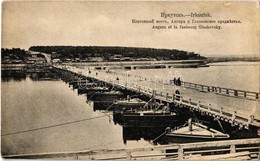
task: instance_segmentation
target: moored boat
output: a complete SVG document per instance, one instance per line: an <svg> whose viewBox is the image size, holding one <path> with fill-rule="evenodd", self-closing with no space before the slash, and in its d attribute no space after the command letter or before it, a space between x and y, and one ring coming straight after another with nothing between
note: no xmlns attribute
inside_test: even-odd
<svg viewBox="0 0 260 161"><path fill-rule="evenodd" d="M125 127L166 127L170 126L171 127L175 126L178 121L179 123L179 116L174 113L169 111L170 110L140 110L134 109L136 110L131 110L120 112L114 112L113 114L114 122L119 124Z"/></svg>
<svg viewBox="0 0 260 161"><path fill-rule="evenodd" d="M224 139L228 139L229 137L229 135L221 132L217 130L210 128L209 127L197 122L192 122L190 119L188 122L188 126L186 123L186 125L176 129L168 129L166 134L165 135L167 138L172 140L172 142L189 142L204 141L219 140Z"/></svg>
<svg viewBox="0 0 260 161"><path fill-rule="evenodd" d="M79 88L84 89L85 88L96 87L101 86L97 83L91 82L80 82L71 86L73 86L73 89L78 89Z"/></svg>
<svg viewBox="0 0 260 161"><path fill-rule="evenodd" d="M122 99L115 102L112 108L114 109L112 110L116 110L120 111L124 110L137 109L141 109L146 103L146 102L138 98L129 98L125 99Z"/></svg>
<svg viewBox="0 0 260 161"><path fill-rule="evenodd" d="M78 94L89 94L87 95L94 94L96 92L105 92L110 90L106 87L94 87L96 86L92 87L80 88L78 88Z"/></svg>
<svg viewBox="0 0 260 161"><path fill-rule="evenodd" d="M111 99L111 101L98 101L94 100L94 106L93 104L94 110L101 110L116 111L131 110L135 109L139 109L143 108L143 107L146 103L146 102L141 100L141 99L136 98L128 99L130 98L126 99L119 98L119 100L115 100L117 101Z"/></svg>
<svg viewBox="0 0 260 161"><path fill-rule="evenodd" d="M93 95L87 95L88 99L90 99L90 98L95 101L113 102L114 101L122 98L125 97L123 93L119 91L109 91L105 92L97 92Z"/></svg>

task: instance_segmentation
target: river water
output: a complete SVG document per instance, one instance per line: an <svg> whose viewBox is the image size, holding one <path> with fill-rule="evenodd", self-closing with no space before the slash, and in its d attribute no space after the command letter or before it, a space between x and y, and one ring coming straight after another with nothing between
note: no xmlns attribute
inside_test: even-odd
<svg viewBox="0 0 260 161"><path fill-rule="evenodd" d="M27 76L22 79L2 79L1 85L2 95L1 107L2 121L1 129L2 137L2 154L22 154L33 153L54 152L73 151L97 149L125 148L150 146L149 142L143 139L128 141L124 144L123 137L123 128L112 121L110 117L106 116L100 111L93 111L91 104L86 102L86 96L82 95L78 95L76 90L72 90L67 83L60 80L56 81L47 80L43 81L34 80ZM185 81L197 83L252 91L259 92L259 79L260 63L252 62L236 62L232 63L216 63L209 67L201 68L186 68L164 69L133 70L127 72L138 74L149 77L153 76L160 78L171 79L174 77L180 77ZM93 118L89 120L64 125L63 123L71 122L88 118ZM25 131L21 133L4 135L21 131ZM29 131L31 129L36 129L41 127L42 129ZM44 128L54 125L60 125L49 128Z"/></svg>
<svg viewBox="0 0 260 161"><path fill-rule="evenodd" d="M147 69L134 70L128 71L129 73L141 75L144 77L150 77L167 80L171 80L175 77L180 77L183 81L213 86L223 87L250 91L259 92L260 90L260 62L227 62L225 63L214 63L210 64L210 67L194 68L181 68L159 69L153 69L145 70Z"/></svg>

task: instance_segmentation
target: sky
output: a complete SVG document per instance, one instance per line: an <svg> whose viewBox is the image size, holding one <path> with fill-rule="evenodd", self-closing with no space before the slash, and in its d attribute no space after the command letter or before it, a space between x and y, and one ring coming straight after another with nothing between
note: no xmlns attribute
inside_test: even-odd
<svg viewBox="0 0 260 161"><path fill-rule="evenodd" d="M38 1L34 2L30 1L22 1L14 2L8 1L2 3L2 48L10 48L17 47L27 49L31 46L49 46L60 45L83 46L115 46L138 47L149 47L154 48L177 49L198 53L205 56L214 55L218 55L222 56L229 55L259 55L259 16L259 5L255 2L108 2L58 1L54 2L42 1ZM230 24L222 25L222 30L210 29L203 29L199 30L187 29L168 29L164 30L152 29L152 25L166 25L164 24L142 24L132 23L132 19L141 20L148 20L152 19L159 20L165 20L161 16L161 12L182 14L199 13L210 13L212 17L200 18L194 18L186 17L184 18L176 17L172 20L186 20L190 19L203 20L239 20L243 23L237 24ZM170 21L173 19L166 19Z"/></svg>

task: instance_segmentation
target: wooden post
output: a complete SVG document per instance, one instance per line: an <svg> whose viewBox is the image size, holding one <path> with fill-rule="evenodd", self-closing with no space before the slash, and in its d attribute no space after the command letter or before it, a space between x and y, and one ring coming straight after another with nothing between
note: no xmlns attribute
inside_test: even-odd
<svg viewBox="0 0 260 161"><path fill-rule="evenodd" d="M234 96L238 96L238 94L237 90L234 90Z"/></svg>
<svg viewBox="0 0 260 161"><path fill-rule="evenodd" d="M234 111L232 115L232 120L234 121L236 118L236 111Z"/></svg>
<svg viewBox="0 0 260 161"><path fill-rule="evenodd" d="M220 110L220 114L224 113L221 111L223 111L223 107L221 107Z"/></svg>
<svg viewBox="0 0 260 161"><path fill-rule="evenodd" d="M179 144L178 151L178 159L181 160L183 159L183 152L184 154L183 147L180 145Z"/></svg>
<svg viewBox="0 0 260 161"><path fill-rule="evenodd" d="M258 93L256 93L256 99L259 99Z"/></svg>
<svg viewBox="0 0 260 161"><path fill-rule="evenodd" d="M231 145L230 148L230 153L236 153L236 149L235 145Z"/></svg>
<svg viewBox="0 0 260 161"><path fill-rule="evenodd" d="M254 119L254 115L250 115L249 119L248 120L248 124L253 123Z"/></svg>
<svg viewBox="0 0 260 161"><path fill-rule="evenodd" d="M73 157L73 160L78 160L78 155L75 153Z"/></svg>
<svg viewBox="0 0 260 161"><path fill-rule="evenodd" d="M200 106L200 102L201 104L200 100L197 105L199 111Z"/></svg>
<svg viewBox="0 0 260 161"><path fill-rule="evenodd" d="M247 94L245 93L247 92L244 92L244 96L245 98Z"/></svg>
<svg viewBox="0 0 260 161"><path fill-rule="evenodd" d="M129 151L127 151L127 160L131 160L131 152Z"/></svg>

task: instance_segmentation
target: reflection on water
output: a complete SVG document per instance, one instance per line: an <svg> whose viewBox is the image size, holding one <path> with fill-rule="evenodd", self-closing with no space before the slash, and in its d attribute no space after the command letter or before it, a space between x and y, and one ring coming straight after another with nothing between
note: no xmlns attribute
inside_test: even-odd
<svg viewBox="0 0 260 161"><path fill-rule="evenodd" d="M48 80L52 80L52 81L60 79L50 70L43 70L39 72L29 72L25 70L2 70L1 73L1 79L3 82L14 81L21 81L26 79L26 77L30 77L30 79L35 81Z"/></svg>
<svg viewBox="0 0 260 161"><path fill-rule="evenodd" d="M6 71L2 70L1 73L1 79L3 82L7 82L12 80L15 81L21 81L26 79L26 72L24 71L14 70Z"/></svg>

